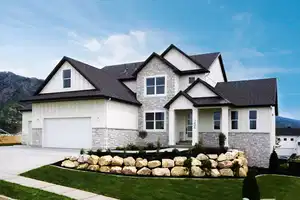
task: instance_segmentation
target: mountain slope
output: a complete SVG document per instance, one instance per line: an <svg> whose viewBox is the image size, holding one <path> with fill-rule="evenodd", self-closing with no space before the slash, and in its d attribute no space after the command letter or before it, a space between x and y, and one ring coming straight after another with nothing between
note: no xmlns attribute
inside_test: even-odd
<svg viewBox="0 0 300 200"><path fill-rule="evenodd" d="M277 117L276 118L276 128L285 128L289 127L294 128L300 128L300 120L293 119L281 117L279 116Z"/></svg>

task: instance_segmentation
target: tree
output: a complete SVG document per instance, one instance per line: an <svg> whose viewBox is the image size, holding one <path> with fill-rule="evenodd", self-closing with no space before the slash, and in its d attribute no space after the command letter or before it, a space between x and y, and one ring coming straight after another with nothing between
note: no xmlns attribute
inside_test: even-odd
<svg viewBox="0 0 300 200"><path fill-rule="evenodd" d="M269 162L269 172L272 173L276 173L278 171L279 167L279 162L277 154L275 150L273 150L273 152L271 154Z"/></svg>
<svg viewBox="0 0 300 200"><path fill-rule="evenodd" d="M243 184L242 192L243 198L248 198L250 200L260 200L260 194L259 187L256 180L255 176L255 172L251 170L248 173L246 178L244 179Z"/></svg>

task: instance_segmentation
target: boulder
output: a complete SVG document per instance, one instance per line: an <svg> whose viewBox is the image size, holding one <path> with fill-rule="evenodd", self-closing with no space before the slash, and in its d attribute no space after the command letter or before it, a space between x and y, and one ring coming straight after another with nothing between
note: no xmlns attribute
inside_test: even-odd
<svg viewBox="0 0 300 200"><path fill-rule="evenodd" d="M230 152L226 152L225 154L226 160L230 161L235 159L235 157L234 153Z"/></svg>
<svg viewBox="0 0 300 200"><path fill-rule="evenodd" d="M208 156L207 156L204 154L201 153L197 155L196 159L200 160L201 161L208 160L209 159Z"/></svg>
<svg viewBox="0 0 300 200"><path fill-rule="evenodd" d="M212 168L216 168L218 166L218 162L217 162L214 160L210 159L211 165Z"/></svg>
<svg viewBox="0 0 300 200"><path fill-rule="evenodd" d="M231 168L233 164L233 162L231 161L223 161L218 163L218 167L222 169L223 168Z"/></svg>
<svg viewBox="0 0 300 200"><path fill-rule="evenodd" d="M65 155L64 160L68 160L72 157L70 156L66 156Z"/></svg>
<svg viewBox="0 0 300 200"><path fill-rule="evenodd" d="M187 157L179 156L177 157L175 157L174 160L175 166L183 166L184 165L184 161L187 160Z"/></svg>
<svg viewBox="0 0 300 200"><path fill-rule="evenodd" d="M79 165L79 162L78 161L74 161L75 168L76 167L80 166Z"/></svg>
<svg viewBox="0 0 300 200"><path fill-rule="evenodd" d="M245 155L243 151L238 151L238 157L245 157Z"/></svg>
<svg viewBox="0 0 300 200"><path fill-rule="evenodd" d="M72 161L77 161L79 157L78 155L73 155L69 157L69 160Z"/></svg>
<svg viewBox="0 0 300 200"><path fill-rule="evenodd" d="M114 156L112 160L111 165L116 166L122 166L123 164L123 158L122 158L118 156Z"/></svg>
<svg viewBox="0 0 300 200"><path fill-rule="evenodd" d="M202 165L201 161L200 161L197 159L193 157L191 157L192 160L191 165L194 166L201 166Z"/></svg>
<svg viewBox="0 0 300 200"><path fill-rule="evenodd" d="M248 162L246 158L244 157L238 157L239 160L240 158L242 166L248 166Z"/></svg>
<svg viewBox="0 0 300 200"><path fill-rule="evenodd" d="M174 161L175 160L169 159L162 159L162 167L165 168L171 168L175 166Z"/></svg>
<svg viewBox="0 0 300 200"><path fill-rule="evenodd" d="M91 165L96 165L98 163L99 157L95 155L91 155L88 159L88 163Z"/></svg>
<svg viewBox="0 0 300 200"><path fill-rule="evenodd" d="M238 157L238 153L239 151L235 149L232 149L231 151L234 157L234 159Z"/></svg>
<svg viewBox="0 0 300 200"><path fill-rule="evenodd" d="M191 169L191 175L194 177L201 177L205 176L205 171L200 168L201 167L196 166L192 166Z"/></svg>
<svg viewBox="0 0 300 200"><path fill-rule="evenodd" d="M209 159L215 160L219 157L218 156L217 154L208 154Z"/></svg>
<svg viewBox="0 0 300 200"><path fill-rule="evenodd" d="M71 168L75 168L76 167L76 163L73 163L75 162L68 160L66 160L62 162L61 165L63 167Z"/></svg>
<svg viewBox="0 0 300 200"><path fill-rule="evenodd" d="M134 158L132 157L126 157L128 158L124 158L124 165L127 166L135 166L136 162Z"/></svg>
<svg viewBox="0 0 300 200"><path fill-rule="evenodd" d="M110 171L110 166L101 166L99 170L101 172L109 173Z"/></svg>
<svg viewBox="0 0 300 200"><path fill-rule="evenodd" d="M219 171L221 175L221 176L225 176L232 177L234 176L233 171L229 168L223 168L225 169L220 169L220 171Z"/></svg>
<svg viewBox="0 0 300 200"><path fill-rule="evenodd" d="M210 174L212 177L219 177L220 175L219 171L217 170L219 169L211 169Z"/></svg>
<svg viewBox="0 0 300 200"><path fill-rule="evenodd" d="M170 170L167 168L155 168L153 169L152 170L152 175L155 176L170 176Z"/></svg>
<svg viewBox="0 0 300 200"><path fill-rule="evenodd" d="M99 165L89 165L87 169L93 171L98 171L99 169Z"/></svg>
<svg viewBox="0 0 300 200"><path fill-rule="evenodd" d="M246 177L247 175L247 174L246 170L242 167L240 167L239 170L239 172L238 176L241 177Z"/></svg>
<svg viewBox="0 0 300 200"><path fill-rule="evenodd" d="M218 162L221 162L226 160L226 158L225 153L224 155L223 153L219 155L217 159Z"/></svg>
<svg viewBox="0 0 300 200"><path fill-rule="evenodd" d="M100 166L109 166L111 164L112 160L112 156L108 155L104 155L106 156L102 156L100 157L98 162Z"/></svg>
<svg viewBox="0 0 300 200"><path fill-rule="evenodd" d="M180 166L175 166L175 167L171 169L171 176L187 176L189 175L189 171L188 168Z"/></svg>
<svg viewBox="0 0 300 200"><path fill-rule="evenodd" d="M149 164L148 163L147 159L137 158L136 161L136 167L140 168L145 167Z"/></svg>
<svg viewBox="0 0 300 200"><path fill-rule="evenodd" d="M139 170L137 172L138 175L151 175L151 169L147 168L148 167L144 167Z"/></svg>
<svg viewBox="0 0 300 200"><path fill-rule="evenodd" d="M123 174L130 175L135 175L137 172L137 170L135 166L124 166L122 172Z"/></svg>
<svg viewBox="0 0 300 200"><path fill-rule="evenodd" d="M112 166L110 170L110 173L114 173L121 174L122 172L122 167L118 166Z"/></svg>
<svg viewBox="0 0 300 200"><path fill-rule="evenodd" d="M82 163L84 164L80 164L76 167L78 168L76 169L83 170L88 168L88 163Z"/></svg>
<svg viewBox="0 0 300 200"><path fill-rule="evenodd" d="M148 163L148 167L151 168L155 168L161 166L161 162L158 160L152 160L154 161L149 161Z"/></svg>
<svg viewBox="0 0 300 200"><path fill-rule="evenodd" d="M82 155L80 155L77 161L80 163L87 163L89 158L90 158L90 155L84 154Z"/></svg>
<svg viewBox="0 0 300 200"><path fill-rule="evenodd" d="M249 166L246 165L242 166L242 167L246 173L247 175L248 171L248 167Z"/></svg>
<svg viewBox="0 0 300 200"><path fill-rule="evenodd" d="M243 164L243 163L242 159L237 159L239 158L235 159L234 158L233 163L236 162L240 165L238 166L242 166Z"/></svg>

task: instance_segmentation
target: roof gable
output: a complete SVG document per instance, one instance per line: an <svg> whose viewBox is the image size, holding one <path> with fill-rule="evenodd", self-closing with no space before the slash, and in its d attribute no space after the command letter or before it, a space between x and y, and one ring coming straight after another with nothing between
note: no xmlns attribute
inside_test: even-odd
<svg viewBox="0 0 300 200"><path fill-rule="evenodd" d="M176 107L178 109L183 108L181 109L186 109L188 105L189 106L193 106L195 103L193 99L193 98L183 91L179 91L164 107L166 108L170 108L170 107L174 102L174 107Z"/></svg>

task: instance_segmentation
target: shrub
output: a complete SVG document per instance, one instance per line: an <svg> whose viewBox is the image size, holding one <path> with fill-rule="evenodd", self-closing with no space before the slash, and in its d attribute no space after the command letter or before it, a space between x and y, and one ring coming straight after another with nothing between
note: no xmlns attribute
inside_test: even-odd
<svg viewBox="0 0 300 200"><path fill-rule="evenodd" d="M91 155L95 153L90 149L87 153L89 154L87 155Z"/></svg>
<svg viewBox="0 0 300 200"><path fill-rule="evenodd" d="M160 138L159 137L156 144L156 148L158 154L159 152L161 147Z"/></svg>
<svg viewBox="0 0 300 200"><path fill-rule="evenodd" d="M172 151L173 156L175 157L180 155L180 151L178 149L174 148Z"/></svg>
<svg viewBox="0 0 300 200"><path fill-rule="evenodd" d="M116 150L124 150L124 147L116 147Z"/></svg>
<svg viewBox="0 0 300 200"><path fill-rule="evenodd" d="M232 170L233 170L235 176L239 176L239 170L241 166L240 166L238 162L234 162L232 166Z"/></svg>
<svg viewBox="0 0 300 200"><path fill-rule="evenodd" d="M146 151L141 149L140 151L139 149L138 156L138 157L145 158L146 156Z"/></svg>
<svg viewBox="0 0 300 200"><path fill-rule="evenodd" d="M96 155L101 156L102 154L102 149L99 148L98 150L97 148Z"/></svg>
<svg viewBox="0 0 300 200"><path fill-rule="evenodd" d="M248 173L246 178L244 179L243 184L242 192L243 198L248 198L250 200L260 200L260 193L259 189L255 176L255 172L251 170Z"/></svg>
<svg viewBox="0 0 300 200"><path fill-rule="evenodd" d="M207 174L210 174L212 167L211 161L209 160L206 160L202 161L202 167Z"/></svg>
<svg viewBox="0 0 300 200"><path fill-rule="evenodd" d="M220 148L224 148L225 146L226 137L225 134L221 133L219 135L219 144Z"/></svg>
<svg viewBox="0 0 300 200"><path fill-rule="evenodd" d="M85 154L85 150L82 148L80 151L81 156L83 154Z"/></svg>
<svg viewBox="0 0 300 200"><path fill-rule="evenodd" d="M139 131L139 132L138 136L142 139L146 138L147 136L147 132L145 131Z"/></svg>
<svg viewBox="0 0 300 200"><path fill-rule="evenodd" d="M127 145L124 149L129 150L139 150L139 147L131 143Z"/></svg>
<svg viewBox="0 0 300 200"><path fill-rule="evenodd" d="M184 161L184 165L182 166L186 167L186 169L189 173L190 175L192 164L192 158L189 158Z"/></svg>
<svg viewBox="0 0 300 200"><path fill-rule="evenodd" d="M149 150L154 150L155 148L154 144L152 143L147 143L146 149Z"/></svg>
<svg viewBox="0 0 300 200"><path fill-rule="evenodd" d="M276 173L278 170L279 166L279 162L277 154L275 150L273 150L273 152L271 154L269 162L269 172L272 173Z"/></svg>
<svg viewBox="0 0 300 200"><path fill-rule="evenodd" d="M110 148L109 147L106 151L106 153L110 154L111 152Z"/></svg>
<svg viewBox="0 0 300 200"><path fill-rule="evenodd" d="M193 147L189 149L189 154L190 152L191 156L197 156L198 154L203 152L203 148L201 143L196 143Z"/></svg>

